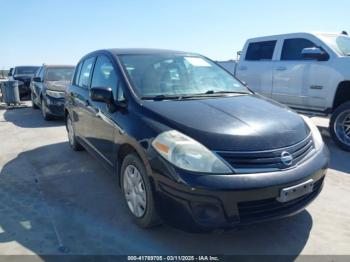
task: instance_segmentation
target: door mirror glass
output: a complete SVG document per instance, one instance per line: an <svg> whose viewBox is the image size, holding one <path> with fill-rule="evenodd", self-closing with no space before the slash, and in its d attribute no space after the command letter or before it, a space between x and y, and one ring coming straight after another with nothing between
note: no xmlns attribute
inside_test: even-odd
<svg viewBox="0 0 350 262"><path fill-rule="evenodd" d="M9 73L8 71L8 75L9 77L13 76L13 68L10 68Z"/></svg>
<svg viewBox="0 0 350 262"><path fill-rule="evenodd" d="M36 82L42 82L42 81L41 77L33 77L33 81Z"/></svg>
<svg viewBox="0 0 350 262"><path fill-rule="evenodd" d="M98 102L102 102L110 105L113 104L114 104L113 93L111 88L99 87L94 87L90 89L90 97L92 101Z"/></svg>
<svg viewBox="0 0 350 262"><path fill-rule="evenodd" d="M312 48L304 48L302 51L302 57L306 59L312 59L320 61L325 61L329 59L329 55L325 52L319 48L318 47L314 47Z"/></svg>

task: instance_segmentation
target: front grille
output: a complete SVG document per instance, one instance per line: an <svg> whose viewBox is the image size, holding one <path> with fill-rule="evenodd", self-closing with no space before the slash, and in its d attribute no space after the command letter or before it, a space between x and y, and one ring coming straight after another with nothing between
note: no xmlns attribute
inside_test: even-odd
<svg viewBox="0 0 350 262"><path fill-rule="evenodd" d="M296 211L302 208L315 198L322 188L324 177L323 177L314 183L313 191L310 193L293 200L283 203L279 202L274 198L267 199L254 201L242 202L238 203L238 209L241 223L248 223L263 219L267 219L286 214Z"/></svg>
<svg viewBox="0 0 350 262"><path fill-rule="evenodd" d="M314 145L311 133L307 138L296 144L288 147L273 150L259 151L247 151L243 152L237 151L223 151L217 152L220 156L234 168L237 173L252 173L276 171L289 168L296 165L304 160L314 152ZM293 162L289 165L284 164L281 160L281 154L286 151L293 157Z"/></svg>

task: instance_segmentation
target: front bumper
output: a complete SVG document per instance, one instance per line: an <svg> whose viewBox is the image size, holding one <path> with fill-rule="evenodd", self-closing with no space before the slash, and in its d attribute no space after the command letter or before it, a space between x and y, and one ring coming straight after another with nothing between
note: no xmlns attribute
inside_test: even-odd
<svg viewBox="0 0 350 262"><path fill-rule="evenodd" d="M241 224L247 224L280 218L292 215L301 211L311 202L315 199L322 189L329 159L328 149L324 146L320 151L315 153L310 159L291 169L277 172L237 175L202 175L185 173L172 167L167 167L165 162L152 163L152 168L157 170L153 175L158 210L161 216L172 225L185 229L193 229L193 226L205 229L228 228ZM314 179L314 187L312 192L290 201L282 203L276 200L280 193L281 189L299 184L310 179ZM165 173L164 168L168 169Z"/></svg>
<svg viewBox="0 0 350 262"><path fill-rule="evenodd" d="M47 111L47 113L53 116L60 117L64 117L64 111L65 99L63 98L54 98L47 95L45 96L45 100Z"/></svg>

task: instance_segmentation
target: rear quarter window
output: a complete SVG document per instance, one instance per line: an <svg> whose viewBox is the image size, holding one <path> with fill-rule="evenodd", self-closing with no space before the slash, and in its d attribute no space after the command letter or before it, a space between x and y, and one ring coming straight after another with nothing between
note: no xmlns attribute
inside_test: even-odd
<svg viewBox="0 0 350 262"><path fill-rule="evenodd" d="M277 40L275 40L271 41L253 42L249 44L246 55L245 60L250 61L273 60L272 59Z"/></svg>

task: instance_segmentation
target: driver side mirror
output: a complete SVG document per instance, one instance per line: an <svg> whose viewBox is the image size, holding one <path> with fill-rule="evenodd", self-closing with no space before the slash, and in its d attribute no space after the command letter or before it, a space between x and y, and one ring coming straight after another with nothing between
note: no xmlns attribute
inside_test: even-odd
<svg viewBox="0 0 350 262"><path fill-rule="evenodd" d="M306 59L316 60L321 61L326 61L329 59L329 55L324 51L321 48L315 47L311 48L304 48L302 51L301 56Z"/></svg>
<svg viewBox="0 0 350 262"><path fill-rule="evenodd" d="M36 82L42 82L42 81L41 77L33 77L33 81Z"/></svg>
<svg viewBox="0 0 350 262"><path fill-rule="evenodd" d="M110 112L114 112L118 109L125 109L127 108L127 104L126 100L118 101L120 100L116 101L114 99L113 92L111 88L101 87L92 87L90 90L90 97L92 101L106 103Z"/></svg>
<svg viewBox="0 0 350 262"><path fill-rule="evenodd" d="M97 102L101 102L105 103L109 105L114 104L114 102L113 93L111 88L93 87L90 91L90 96L91 100Z"/></svg>

